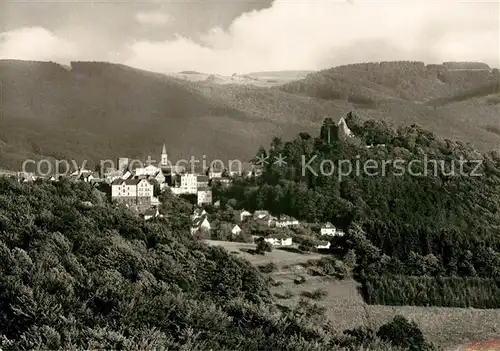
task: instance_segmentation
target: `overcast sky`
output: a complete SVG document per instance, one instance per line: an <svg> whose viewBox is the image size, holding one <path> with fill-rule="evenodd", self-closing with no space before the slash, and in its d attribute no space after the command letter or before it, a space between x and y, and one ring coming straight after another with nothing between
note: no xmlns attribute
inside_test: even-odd
<svg viewBox="0 0 500 351"><path fill-rule="evenodd" d="M480 1L432 0L366 1L304 0L250 1L227 0L211 1L129 1L90 2L50 1L39 2L3 1L0 5L1 21L0 58L35 60L49 60L66 63L72 60L89 60L119 62L136 67L161 72L175 72L187 70L226 74L276 70L314 70L349 63L389 60L414 60L436 63L447 61L482 61L499 68L500 54L500 0Z"/></svg>

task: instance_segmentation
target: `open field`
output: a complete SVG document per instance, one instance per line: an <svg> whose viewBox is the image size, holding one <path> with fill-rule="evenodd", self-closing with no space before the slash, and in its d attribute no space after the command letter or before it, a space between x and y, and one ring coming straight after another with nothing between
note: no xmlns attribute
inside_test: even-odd
<svg viewBox="0 0 500 351"><path fill-rule="evenodd" d="M372 323L377 326L385 323L391 319L398 313L416 322L429 340L452 351L457 344L464 344L471 343L475 341L494 339L500 337L500 309L489 310L483 309L461 308L428 307L406 306L393 306L367 305L366 307Z"/></svg>
<svg viewBox="0 0 500 351"><path fill-rule="evenodd" d="M328 294L322 299L315 302L326 308L326 314L333 326L340 332L346 329L358 327L363 325L375 329L391 320L395 315L399 314L417 323L428 340L448 351L465 349L463 345L478 341L494 339L500 337L500 309L493 310L466 308L367 305L357 291L359 284L352 279L340 281L328 278L310 276L300 264L312 259L319 259L323 255L315 254L304 255L276 249L265 255L253 255L239 250L251 249L255 248L255 244L248 244L231 242L207 241L208 245L219 245L231 252L239 252L238 256L247 259L254 265L259 265L271 262L277 264L278 270L270 274L275 281L281 281L283 285L271 287L271 291L277 296L279 304L289 307L293 306L302 298L301 293L305 291L312 292L318 289L325 289ZM294 279L300 275L308 279L302 284L295 284ZM293 295L289 298L282 298L288 293Z"/></svg>
<svg viewBox="0 0 500 351"><path fill-rule="evenodd" d="M208 245L215 246L222 246L228 251L237 253L238 256L247 260L256 265L266 264L272 262L278 265L291 265L305 262L312 259L319 259L325 255L311 253L306 255L282 250L278 249L274 249L271 253L266 253L266 255L253 255L244 251L244 250L255 249L256 245L254 244L234 242L218 241L207 240L205 241Z"/></svg>
<svg viewBox="0 0 500 351"><path fill-rule="evenodd" d="M282 285L272 288L273 293L283 295L288 291L294 293L290 299L280 299L280 304L290 306L298 302L301 297L301 292L306 291L311 292L317 289L325 289L329 294L317 303L327 309L326 313L333 326L340 331L364 325L370 328L376 329L394 318L398 314L416 322L419 326L428 340L448 350L455 350L457 345L471 343L475 341L493 339L500 336L500 309L489 310L466 308L454 308L407 306L366 305L357 290L358 283L352 280L338 281L307 276L307 281L303 284L297 285L290 279Z"/></svg>

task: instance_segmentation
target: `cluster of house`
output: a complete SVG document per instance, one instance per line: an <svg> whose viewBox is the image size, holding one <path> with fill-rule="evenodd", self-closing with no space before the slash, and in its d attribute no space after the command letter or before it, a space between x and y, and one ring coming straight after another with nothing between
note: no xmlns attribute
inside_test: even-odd
<svg viewBox="0 0 500 351"><path fill-rule="evenodd" d="M202 174L187 172L184 167L177 165L173 166L169 163L165 145L163 145L159 166L149 165L145 167L132 170L128 167L128 159L124 158L119 159L119 168L105 174L105 178L116 177L111 185L117 188L113 193L112 198L118 201L132 202L137 205L142 201L151 201L151 205L157 204L157 200L153 195L152 188L148 187L145 182L139 183L143 180L155 181L159 186L161 190L168 188L176 195L192 195L196 196L198 206L209 204L213 204L211 187L214 183L218 182L224 185L231 184L233 176L252 176L256 175L256 168L250 164L246 164L236 170L228 170L215 166L211 166L206 170L202 170ZM135 186L135 190L131 188L128 192L127 186Z"/></svg>
<svg viewBox="0 0 500 351"><path fill-rule="evenodd" d="M104 181L101 176L98 172L85 169L79 169L65 176L68 179L72 181L82 181L95 184L96 183L100 183ZM10 176L11 175L16 176L20 182L32 182L39 179L54 181L60 180L58 176L52 173L44 174L38 174L35 172L20 171L22 172L11 172Z"/></svg>
<svg viewBox="0 0 500 351"><path fill-rule="evenodd" d="M134 168L129 159L124 157L118 158L117 167L103 169L99 172L83 169L79 169L66 176L69 180L87 182L95 185L104 184L112 200L122 203L129 207L137 210L149 218L159 203L158 199L155 195L155 184L159 184L159 191L168 188L176 195L194 195L198 206L213 203L211 187L216 181L227 186L235 175L244 176L255 176L259 170L251 164L245 164L237 170L227 170L215 167L211 167L200 174L187 172L183 166L173 166L169 163L165 145L163 145L159 166L151 165ZM40 178L57 182L56 175L39 175L27 172L17 172L18 179L23 182L33 181Z"/></svg>
<svg viewBox="0 0 500 351"><path fill-rule="evenodd" d="M288 228L301 226L301 223L296 219L286 215L282 215L275 217L265 210L259 210L252 213L246 210L238 211L237 220L240 224L234 223L229 225L228 229L234 237L242 233L241 225L252 221L256 223L260 223L269 228ZM195 234L201 232L210 232L212 228L206 211L202 209L196 209L191 217L192 221L191 230L191 234ZM289 246L293 245L293 241L291 237L278 234L276 235L270 235L264 238L264 240L274 246ZM344 232L332 225L329 221L320 228L320 236L343 236ZM316 249L327 249L331 246L329 241L321 241L317 243ZM255 240L259 236L254 236Z"/></svg>

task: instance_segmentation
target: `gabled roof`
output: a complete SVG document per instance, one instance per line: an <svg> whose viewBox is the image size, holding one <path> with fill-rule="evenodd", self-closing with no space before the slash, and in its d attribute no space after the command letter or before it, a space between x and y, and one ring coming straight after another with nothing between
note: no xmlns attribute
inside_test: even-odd
<svg viewBox="0 0 500 351"><path fill-rule="evenodd" d="M193 215L197 216L201 216L207 213L206 212L204 209L200 209L198 208L194 210Z"/></svg>
<svg viewBox="0 0 500 351"><path fill-rule="evenodd" d="M270 211L264 210L259 210L255 211L253 215L255 219L256 218L262 218L270 215L269 212Z"/></svg>
<svg viewBox="0 0 500 351"><path fill-rule="evenodd" d="M131 179L133 176L133 174L129 171L128 170L122 175L122 179Z"/></svg>
<svg viewBox="0 0 500 351"><path fill-rule="evenodd" d="M204 216L198 217L193 220L192 227L197 227L201 226L201 225L205 220L209 221L208 220L206 215L202 215Z"/></svg>
<svg viewBox="0 0 500 351"><path fill-rule="evenodd" d="M120 185L124 184L129 185L136 185L142 180L140 179L115 179L112 183L112 185Z"/></svg>
<svg viewBox="0 0 500 351"><path fill-rule="evenodd" d="M322 229L333 229L336 227L332 225L333 224L329 222L326 222L322 227Z"/></svg>

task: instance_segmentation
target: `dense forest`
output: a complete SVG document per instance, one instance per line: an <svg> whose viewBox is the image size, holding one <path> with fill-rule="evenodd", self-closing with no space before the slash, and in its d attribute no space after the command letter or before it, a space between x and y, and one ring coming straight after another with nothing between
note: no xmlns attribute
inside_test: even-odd
<svg viewBox="0 0 500 351"><path fill-rule="evenodd" d="M170 350L354 350L365 344L372 350L419 350L430 349L417 326L401 317L396 318L376 331L361 329L343 331L332 330L322 313L312 302L304 301L289 311L280 311L269 291L269 282L255 267L220 248L207 246L189 235L188 220L190 205L166 192L161 196L164 218L146 222L124 207L107 201L105 195L86 183L73 183L63 179L57 182L20 183L13 179L0 176L0 348L7 350L50 349L116 349L139 350L158 348Z"/></svg>
<svg viewBox="0 0 500 351"><path fill-rule="evenodd" d="M346 236L332 240L332 246L342 254L355 249L357 260L357 277L364 283L368 301L377 303L451 306L500 307L499 297L494 297L497 284L493 279L500 279L500 152L479 153L469 145L458 141L444 140L416 125L396 128L384 122L369 120L363 122L353 113L349 113L345 121L356 137L345 141L335 139L336 124L330 119L325 120L318 138L302 132L294 140L284 141L275 137L269 149L260 148L256 156L268 157L263 176L255 180L238 179L231 187L216 188L216 196L224 202L231 202L235 207L249 210L266 209L277 215L287 214L309 223L323 223L329 221L348 232ZM445 299L427 298L415 298L413 291L424 289L430 297L434 288L441 285L449 294ZM413 276L406 283L399 286L400 296L393 297L391 275ZM378 166L378 174L364 171L362 166L370 162ZM484 295L478 298L458 297L465 290ZM389 160L399 160L408 167L404 172ZM375 284L368 278L374 276L391 285ZM281 154L288 164L280 166L274 163ZM346 166L349 160L354 170L348 175L342 165ZM356 172L356 160L361 166L361 172ZM440 277L454 277L450 279L432 280ZM383 175L381 164L387 166ZM326 170L325 164L335 166Z"/></svg>
<svg viewBox="0 0 500 351"><path fill-rule="evenodd" d="M237 158L245 161L253 156L258 144L268 144L276 134L291 138L301 131L315 133L325 116L337 116L349 109L355 109L362 117L388 121L400 125L417 123L440 135L469 141L482 151L499 146L498 117L500 74L481 63L461 63L438 65L426 65L422 62L399 62L365 63L337 67L313 73L306 78L296 81L297 76L287 76L288 83L271 88L254 86L250 84L220 84L214 81L195 82L106 62L72 62L68 67L56 63L0 59L0 90L2 94L2 117L0 121L0 169L19 170L25 160L73 160L79 164L86 160L89 169L104 160L122 157L145 159L149 156L157 162L162 144L166 143L170 160L207 157L227 160ZM455 70L469 67L474 70Z"/></svg>

